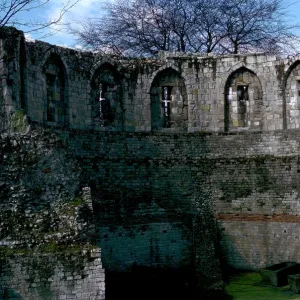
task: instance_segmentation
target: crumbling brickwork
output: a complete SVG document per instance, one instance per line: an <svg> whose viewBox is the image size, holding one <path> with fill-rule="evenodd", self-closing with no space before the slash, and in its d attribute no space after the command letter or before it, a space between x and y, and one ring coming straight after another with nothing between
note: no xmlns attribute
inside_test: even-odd
<svg viewBox="0 0 300 300"><path fill-rule="evenodd" d="M55 135L39 128L24 134L4 134L0 135L0 267L0 299L50 299L105 299L105 278L101 258L101 251L95 242L96 229L92 210L90 188L81 184L80 173L80 166Z"/></svg>
<svg viewBox="0 0 300 300"><path fill-rule="evenodd" d="M38 252L28 251L12 251L1 256L0 299L19 299L30 300L35 299L39 300L70 299L79 299L83 300L90 299L95 299L100 300L105 299L105 281L104 270L102 267L100 249L87 250L83 248L66 247L63 251Z"/></svg>

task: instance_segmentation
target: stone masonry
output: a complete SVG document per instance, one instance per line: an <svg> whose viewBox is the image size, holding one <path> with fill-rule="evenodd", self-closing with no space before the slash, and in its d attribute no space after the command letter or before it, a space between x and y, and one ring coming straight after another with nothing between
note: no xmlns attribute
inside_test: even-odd
<svg viewBox="0 0 300 300"><path fill-rule="evenodd" d="M65 235L100 249L103 266L108 277L112 274L141 274L179 270L185 275L186 284L201 289L221 287L221 267L230 266L243 269L255 269L283 261L300 261L299 155L300 147L299 127L300 123L300 56L283 59L261 53L242 55L208 56L201 54L161 53L155 58L141 59L107 56L54 46L41 42L26 42L22 33L11 28L6 30L0 42L1 105L0 128L10 139L15 135L27 139L43 127L59 141L56 158L68 152L72 159L62 156L66 166L76 165L79 169L65 167L67 178L64 191L73 199L80 188L82 195L88 194L85 208L91 227L81 224L79 230ZM42 192L45 200L62 195L57 186ZM45 172L41 178L63 173L57 166ZM3 182L11 182L11 175L3 173ZM32 177L38 179L36 169L29 167ZM47 160L37 163L47 170ZM66 221L59 213L58 223ZM62 207L68 207L68 201L63 201ZM39 243L46 244L43 236ZM36 237L38 230L30 232ZM62 272L58 261L58 274ZM16 257L15 266L20 262ZM50 181L44 180L46 187ZM44 133L39 138L42 142Z"/></svg>
<svg viewBox="0 0 300 300"><path fill-rule="evenodd" d="M31 121L56 127L64 126L71 129L110 131L148 132L152 131L173 132L202 132L268 131L298 128L299 124L297 117L299 90L298 70L299 58L280 59L274 56L259 54L216 56L192 55L176 53L162 53L155 59L131 59L109 56L102 56L88 52L81 52L40 42L26 42L20 33L12 31L8 38L2 40L2 90L3 114L8 118L13 118L14 113L21 109L26 110L26 115Z"/></svg>
<svg viewBox="0 0 300 300"><path fill-rule="evenodd" d="M36 129L31 128L30 134L4 134L0 135L0 240L0 299L83 299L105 299L105 276L101 258L101 250L95 243L95 228L90 188L82 183L80 179L80 166L55 135L40 128Z"/></svg>

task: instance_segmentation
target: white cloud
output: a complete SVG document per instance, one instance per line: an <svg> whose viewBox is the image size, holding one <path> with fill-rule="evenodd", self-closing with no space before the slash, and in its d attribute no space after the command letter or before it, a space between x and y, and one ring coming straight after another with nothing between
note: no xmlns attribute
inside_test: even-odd
<svg viewBox="0 0 300 300"><path fill-rule="evenodd" d="M52 44L61 45L73 48L76 43L76 37L68 33L65 24L69 23L76 26L76 24L80 25L80 21L99 16L100 7L104 0L80 0L65 13L61 21L57 24L52 25L50 28L46 28L42 30L36 31L30 31L32 28L20 25L18 28L26 33L26 38L29 40L33 39L46 41ZM18 16L19 19L25 22L30 22L32 21L41 23L57 19L59 16L65 2L69 5L76 2L76 0L63 0L64 2L60 0L51 0L44 6L33 10L21 12Z"/></svg>
<svg viewBox="0 0 300 300"><path fill-rule="evenodd" d="M80 0L72 7L67 11L60 22L56 24L52 25L50 29L47 29L46 38L41 38L49 43L56 44L61 44L66 45L69 47L75 47L76 39L73 35L69 34L64 26L66 24L70 24L73 26L80 25L80 21L88 19L99 16L100 5L102 1L88 0ZM54 20L59 18L63 3L59 0L53 0L44 13L45 18L49 20ZM76 0L73 0L74 4Z"/></svg>
<svg viewBox="0 0 300 300"><path fill-rule="evenodd" d="M27 41L34 42L35 40L30 33L25 33L25 38Z"/></svg>

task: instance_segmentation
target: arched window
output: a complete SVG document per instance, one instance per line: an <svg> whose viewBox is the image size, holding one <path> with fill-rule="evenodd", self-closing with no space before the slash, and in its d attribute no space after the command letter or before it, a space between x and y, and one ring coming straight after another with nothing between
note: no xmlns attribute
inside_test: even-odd
<svg viewBox="0 0 300 300"><path fill-rule="evenodd" d="M44 72L46 79L46 121L51 124L62 126L66 125L66 119L67 121L66 112L66 89L65 70L64 66L58 55L54 55L50 56L46 63L44 68Z"/></svg>
<svg viewBox="0 0 300 300"><path fill-rule="evenodd" d="M262 111L262 88L258 77L251 71L245 68L240 68L231 74L227 80L225 88L225 131L233 130L252 129L262 129L263 124Z"/></svg>
<svg viewBox="0 0 300 300"><path fill-rule="evenodd" d="M122 88L120 80L118 75L115 69L109 64L104 64L96 71L92 79L91 84L91 94L92 116L92 123L94 129L108 127L118 129L122 128L123 113L122 115Z"/></svg>
<svg viewBox="0 0 300 300"><path fill-rule="evenodd" d="M185 85L183 80L179 73L173 69L169 68L158 73L153 81L150 92L151 96L151 124L152 130L160 130L170 128L171 131L182 131L187 130L188 115L187 104L187 95Z"/></svg>

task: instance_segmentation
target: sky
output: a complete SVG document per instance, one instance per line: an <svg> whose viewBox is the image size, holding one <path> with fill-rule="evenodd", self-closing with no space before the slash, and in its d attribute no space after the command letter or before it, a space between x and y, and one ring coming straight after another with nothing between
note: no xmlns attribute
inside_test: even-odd
<svg viewBox="0 0 300 300"><path fill-rule="evenodd" d="M53 44L73 48L80 48L74 36L68 33L64 26L59 26L55 25L50 28L38 32L32 31L27 32L28 28L21 26L17 29L23 30L27 39L40 40ZM65 13L60 23L63 24L69 22L74 25L79 24L80 20L88 19L99 16L101 9L101 5L103 5L103 1L99 0L64 0L67 4L78 2ZM39 20L46 21L56 19L59 15L63 6L62 0L54 0L49 0L47 4L40 9L36 9L22 12L18 16L20 20ZM51 32L55 32L55 34L51 34ZM39 1L46 1L44 0L36 0Z"/></svg>
<svg viewBox="0 0 300 300"><path fill-rule="evenodd" d="M81 20L86 20L101 15L101 5L103 6L104 0L63 0L64 1L78 1L73 7L69 9L62 19L62 23L66 23L69 22L74 25L79 24ZM45 41L57 45L73 48L80 48L80 46L73 35L69 34L63 27L53 26L52 31L60 30L53 35L49 35L49 29L47 29L42 32L30 32L25 35L29 39L36 39ZM62 0L45 0L49 3L40 9L25 11L18 15L20 20L49 20L58 16L62 6ZM289 19L292 22L300 22L300 0L283 0L284 4L288 6ZM19 27L20 30L26 31L25 27ZM33 0L36 1L46 1L44 0ZM300 35L300 29L298 34ZM0 16L1 18L1 11Z"/></svg>

